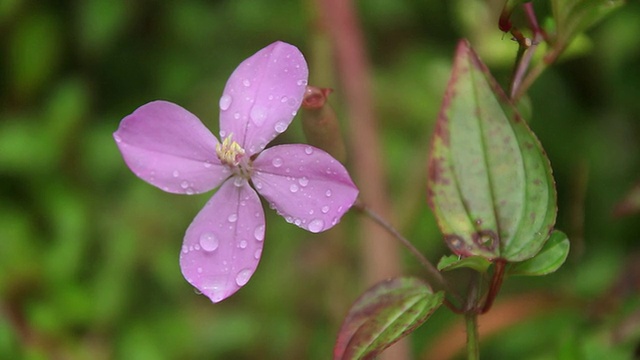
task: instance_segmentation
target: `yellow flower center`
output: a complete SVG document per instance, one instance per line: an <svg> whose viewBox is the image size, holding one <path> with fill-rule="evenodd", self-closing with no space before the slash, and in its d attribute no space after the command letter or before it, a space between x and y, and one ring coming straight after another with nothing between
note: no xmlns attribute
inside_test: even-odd
<svg viewBox="0 0 640 360"><path fill-rule="evenodd" d="M247 157L245 157L245 151L237 142L232 139L233 134L229 134L223 141L223 142L216 145L216 153L222 164L223 164L229 167L233 174L249 180L252 173L252 161Z"/></svg>

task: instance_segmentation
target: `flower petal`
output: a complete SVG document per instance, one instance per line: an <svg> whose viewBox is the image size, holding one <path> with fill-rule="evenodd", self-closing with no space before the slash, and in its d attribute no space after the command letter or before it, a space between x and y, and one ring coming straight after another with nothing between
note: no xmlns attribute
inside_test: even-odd
<svg viewBox="0 0 640 360"><path fill-rule="evenodd" d="M218 141L196 116L178 105L164 101L155 101L143 105L122 120L118 129L113 136L129 168L141 179L168 192L192 194L206 192L216 187L226 178L230 176L229 170L221 164L216 154L215 148Z"/></svg>
<svg viewBox="0 0 640 360"><path fill-rule="evenodd" d="M233 139L237 141L250 156L260 151L280 133L284 132L291 122L300 106L307 83L308 75L308 70L306 62L300 51L295 47L289 44L281 42L276 42L261 50L241 63L232 74L227 83L220 101L220 135L222 139L233 132Z"/></svg>
<svg viewBox="0 0 640 360"><path fill-rule="evenodd" d="M255 159L252 180L257 191L268 200L272 207L287 220L311 232L320 232L333 227L353 204L358 194L358 190L352 181L343 165L322 150L306 145L280 145L265 150Z"/></svg>
<svg viewBox="0 0 640 360"><path fill-rule="evenodd" d="M264 213L258 196L243 178L232 178L226 181L198 214L187 230L180 257L180 263L183 274L187 281L215 302L221 301L234 293L249 281L257 266L262 252L265 228Z"/></svg>

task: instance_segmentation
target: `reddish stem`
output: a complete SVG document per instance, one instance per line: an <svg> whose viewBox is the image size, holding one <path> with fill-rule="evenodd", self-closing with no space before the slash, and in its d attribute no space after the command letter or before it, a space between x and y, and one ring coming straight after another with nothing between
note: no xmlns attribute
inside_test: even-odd
<svg viewBox="0 0 640 360"><path fill-rule="evenodd" d="M480 312L481 315L489 311L501 287L504 277L504 272L507 262L503 259L497 259L495 262L495 269L491 281L488 293L483 307Z"/></svg>

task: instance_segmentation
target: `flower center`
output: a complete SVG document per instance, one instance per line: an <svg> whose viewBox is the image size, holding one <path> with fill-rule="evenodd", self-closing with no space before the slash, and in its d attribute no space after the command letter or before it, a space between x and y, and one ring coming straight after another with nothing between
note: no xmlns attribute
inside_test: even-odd
<svg viewBox="0 0 640 360"><path fill-rule="evenodd" d="M229 136L225 137L222 143L216 144L216 153L221 162L225 165L229 166L234 173L243 177L248 178L251 172L251 167L244 155L245 155L245 151L237 142L232 139L233 134L229 134Z"/></svg>

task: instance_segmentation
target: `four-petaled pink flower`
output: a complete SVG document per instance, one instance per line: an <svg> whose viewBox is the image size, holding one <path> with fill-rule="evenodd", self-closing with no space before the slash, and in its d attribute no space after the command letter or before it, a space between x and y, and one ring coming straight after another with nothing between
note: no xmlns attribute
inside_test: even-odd
<svg viewBox="0 0 640 360"><path fill-rule="evenodd" d="M127 165L139 178L169 193L198 194L220 187L187 229L180 257L182 273L188 281L215 303L227 298L248 282L257 267L262 252L265 229L264 213L257 192L287 221L316 234L333 227L353 204L358 192L344 167L324 151L307 145L280 145L265 149L266 145L287 128L300 106L307 82L308 68L303 56L295 46L277 41L261 50L240 64L229 79L220 100L220 143L195 115L175 104L164 101L155 101L142 106L123 119L114 137Z"/></svg>

